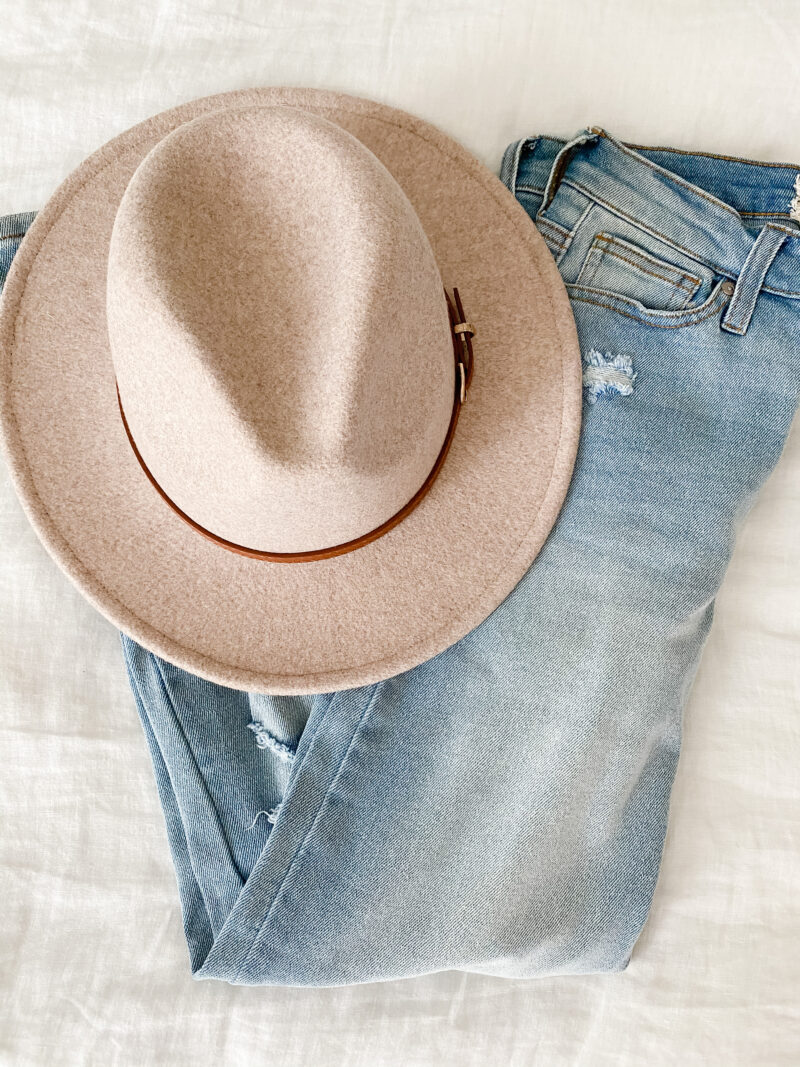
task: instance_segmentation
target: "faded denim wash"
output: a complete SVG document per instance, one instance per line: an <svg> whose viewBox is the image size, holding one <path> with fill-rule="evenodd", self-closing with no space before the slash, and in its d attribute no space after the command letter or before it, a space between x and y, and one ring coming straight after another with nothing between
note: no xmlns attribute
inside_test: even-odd
<svg viewBox="0 0 800 1067"><path fill-rule="evenodd" d="M789 214L798 168L622 145L600 130L586 130L568 143L550 138L525 139L507 149L501 174L541 232L556 259L572 300L585 363L584 421L577 464L564 508L541 554L513 592L480 626L440 656L378 685L303 698L247 694L200 680L122 637L129 676L151 754L177 876L194 977L246 984L331 985L382 980L453 968L515 978L624 969L647 915L658 873L681 734L681 716L740 519L780 455L798 398L800 379L800 230Z"/></svg>

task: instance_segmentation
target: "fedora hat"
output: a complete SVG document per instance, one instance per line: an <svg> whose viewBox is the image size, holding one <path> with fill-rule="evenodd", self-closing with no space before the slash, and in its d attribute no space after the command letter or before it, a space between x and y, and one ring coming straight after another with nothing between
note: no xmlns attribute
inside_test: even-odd
<svg viewBox="0 0 800 1067"><path fill-rule="evenodd" d="M580 356L568 298L552 256L521 206L495 176L444 133L404 112L340 93L262 87L206 97L158 114L111 140L76 168L37 215L12 263L0 310L0 428L16 490L43 544L86 597L115 625L158 655L207 679L235 687L281 694L323 692L377 682L432 658L473 629L504 600L530 566L556 518L570 480L580 427Z"/></svg>

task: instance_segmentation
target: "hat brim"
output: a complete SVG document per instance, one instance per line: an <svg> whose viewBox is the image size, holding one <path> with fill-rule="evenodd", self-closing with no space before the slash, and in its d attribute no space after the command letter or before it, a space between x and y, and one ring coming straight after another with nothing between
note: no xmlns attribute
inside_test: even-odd
<svg viewBox="0 0 800 1067"><path fill-rule="evenodd" d="M156 654L202 677L238 688L284 694L323 692L377 682L432 658L478 626L507 596L529 568L555 521L571 477L581 425L581 357L568 298L552 256L522 207L496 177L444 133L406 113L359 98L324 91L265 88L215 94L166 111L120 134L89 157L64 181L33 222L11 266L0 311L0 426L15 485L31 521L49 552L84 594L112 623ZM104 312L107 253L116 210L130 177L149 150L173 128L211 110L256 103L293 105L336 121L367 145L392 173L412 202L429 237L446 287L457 286L476 331L474 377L446 463L426 498L401 524L374 542L345 555L309 563L270 563L239 556L201 537L167 507L142 472L127 440L117 404Z"/></svg>

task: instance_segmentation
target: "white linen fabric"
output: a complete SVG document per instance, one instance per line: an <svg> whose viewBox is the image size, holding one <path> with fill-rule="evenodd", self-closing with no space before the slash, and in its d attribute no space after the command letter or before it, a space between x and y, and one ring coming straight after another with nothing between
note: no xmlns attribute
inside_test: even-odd
<svg viewBox="0 0 800 1067"><path fill-rule="evenodd" d="M667 844L652 911L629 968L620 975L516 981L453 973L397 982L322 990L232 987L191 981L162 817L115 630L85 602L40 547L0 467L0 685L3 945L0 1002L0 1056L5 1064L250 1064L428 1067L432 1065L795 1064L800 1056L797 882L800 878L800 547L800 427L796 424L782 458L741 531L688 708ZM497 171L505 144L530 132L570 133L597 123L630 141L800 163L800 23L789 1L676 0L665 4L470 0L455 6L372 0L207 0L203 5L153 0L129 8L92 0L4 4L0 45L0 214L40 208L69 170L108 138L165 107L205 94L250 85L310 85L363 94L409 110L439 125Z"/></svg>

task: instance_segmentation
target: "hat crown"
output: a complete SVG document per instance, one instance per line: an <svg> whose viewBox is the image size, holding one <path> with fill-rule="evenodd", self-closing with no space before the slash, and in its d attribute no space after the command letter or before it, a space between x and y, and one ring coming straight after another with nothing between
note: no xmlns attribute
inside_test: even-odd
<svg viewBox="0 0 800 1067"><path fill-rule="evenodd" d="M427 479L447 432L453 404L453 348L445 297L432 250L412 204L381 162L354 136L323 117L292 107L255 105L210 112L175 129L151 150L132 176L116 214L109 251L106 295L109 339L116 377L131 433L153 476L172 500L196 522L225 540L272 552L309 552L362 536L399 511Z"/></svg>

